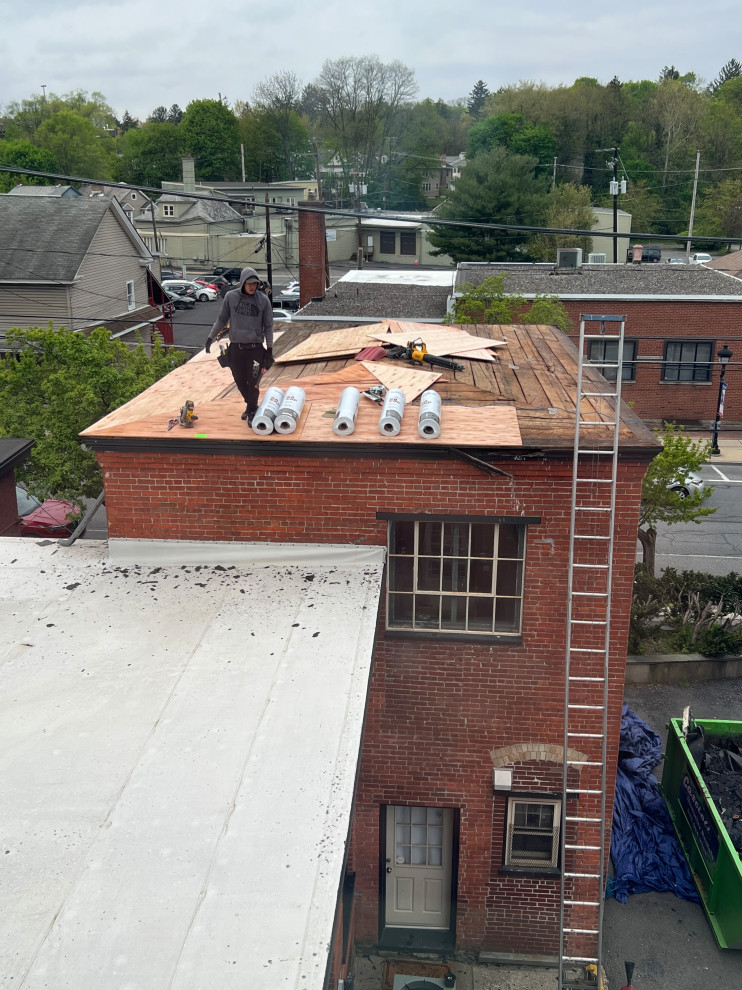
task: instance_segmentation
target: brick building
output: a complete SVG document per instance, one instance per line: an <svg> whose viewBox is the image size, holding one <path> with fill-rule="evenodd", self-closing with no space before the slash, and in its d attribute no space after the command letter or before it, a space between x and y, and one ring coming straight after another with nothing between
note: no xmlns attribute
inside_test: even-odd
<svg viewBox="0 0 742 990"><path fill-rule="evenodd" d="M739 363L742 359L742 281L725 272L713 270L701 265L585 265L572 269L558 269L549 264L481 264L466 262L458 266L454 296L468 283L477 285L490 275L506 274L505 291L522 294L527 300L537 294L557 297L562 301L577 332L581 313L618 314L626 316L623 374L624 398L644 421L658 423L664 420L709 425L716 416L720 368L716 353L726 343L735 354L726 371L727 390L724 423L742 425L742 393ZM588 356L597 363L611 361L611 345L592 340Z"/></svg>
<svg viewBox="0 0 742 990"><path fill-rule="evenodd" d="M586 738L570 748L570 784L586 793L567 797L562 792L567 591L577 357L571 342L552 327L469 327L475 336L499 339L495 353L462 355L463 372L411 369L389 359L361 364L353 357L369 340L367 328L322 334L327 325L291 327L276 344L277 361L265 385L301 385L307 398L294 434L257 436L239 420L243 404L225 370L204 353L86 431L83 440L95 450L104 475L111 550L152 541L213 541L226 548L242 541L315 545L352 544L387 548L386 583L379 602L374 655L365 706L365 725L344 878L338 877L338 913L326 986L353 969L347 944L477 954L484 960L518 955L535 960L554 959L559 947L561 870L576 874L595 867L596 853L572 851L560 862L561 801L567 801L567 835L573 843L581 834L576 818L593 812L595 740ZM607 700L608 822L612 806L641 482L657 444L627 407L622 408L618 459ZM398 436L378 431L379 406L362 397L353 435L337 436L331 427L341 392L349 384L363 390L380 382L405 388L409 404ZM443 402L440 438L424 441L417 432L417 396L433 383ZM196 431L167 428L174 396L193 398L199 418ZM578 675L600 678L590 648L591 618L588 612ZM567 907L567 923L579 930L595 926L589 908ZM312 739L297 740L297 781L312 755ZM607 450L607 427L586 427L591 448ZM596 951L592 935L573 935L569 949L584 954ZM433 327L404 323L399 331L433 340ZM591 480L609 480L607 461L595 454ZM596 372L586 371L593 392L604 391L605 382ZM569 879L567 896L581 901L580 879ZM601 418L601 398L590 407Z"/></svg>

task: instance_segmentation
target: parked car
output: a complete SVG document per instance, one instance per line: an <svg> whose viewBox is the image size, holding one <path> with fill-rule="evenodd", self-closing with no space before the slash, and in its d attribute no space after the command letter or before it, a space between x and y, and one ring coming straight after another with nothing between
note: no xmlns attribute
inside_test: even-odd
<svg viewBox="0 0 742 990"><path fill-rule="evenodd" d="M195 281L204 281L213 286L219 291L221 290L223 286L231 287L232 283L222 275L210 274L205 274L194 280Z"/></svg>
<svg viewBox="0 0 742 990"><path fill-rule="evenodd" d="M164 288L176 292L180 295L185 295L196 299L200 299L201 293L206 294L207 291L195 283L187 280L167 280L162 283ZM215 293L211 296L215 299Z"/></svg>
<svg viewBox="0 0 742 990"><path fill-rule="evenodd" d="M646 245L642 247L642 254L641 259L642 263L660 263L662 255L660 246ZM634 248L630 247L627 251L627 263L633 263L633 254Z"/></svg>
<svg viewBox="0 0 742 990"><path fill-rule="evenodd" d="M292 320L292 314L284 309L277 308L273 310L273 319L274 323L279 322L284 322Z"/></svg>
<svg viewBox="0 0 742 990"><path fill-rule="evenodd" d="M71 535L76 525L81 512L80 508L69 501L52 499L41 502L33 496L21 485L16 485L16 494L21 536L64 537Z"/></svg>
<svg viewBox="0 0 742 990"><path fill-rule="evenodd" d="M673 257L668 259L667 260L668 264L675 265L684 265L685 261L683 258Z"/></svg>
<svg viewBox="0 0 742 990"><path fill-rule="evenodd" d="M170 279L182 279L183 275L182 271L175 269L161 269L161 280Z"/></svg>
<svg viewBox="0 0 742 990"><path fill-rule="evenodd" d="M174 290L164 287L164 290L169 300L176 309L182 310L191 308L195 308L195 303L196 301L194 296L183 295Z"/></svg>
<svg viewBox="0 0 742 990"><path fill-rule="evenodd" d="M202 280L193 280L192 284L194 287L196 292L196 296L199 301L211 301L217 298L219 294L219 291L217 287L210 283Z"/></svg>
<svg viewBox="0 0 742 990"><path fill-rule="evenodd" d="M703 491L705 485L701 476L693 472L687 471L680 471L678 477L673 479L669 484L668 489L677 493L680 499L685 499L697 492Z"/></svg>
<svg viewBox="0 0 742 990"><path fill-rule="evenodd" d="M221 276L232 284L237 283L239 279L242 269L241 267L232 267L218 266L213 268L213 274L216 275Z"/></svg>
<svg viewBox="0 0 742 990"><path fill-rule="evenodd" d="M292 280L285 288L280 291L280 300L283 305L290 304L298 307L300 295L300 284L298 280Z"/></svg>
<svg viewBox="0 0 742 990"><path fill-rule="evenodd" d="M712 256L707 253L699 252L691 255L690 260L690 264L704 264L709 262L713 260Z"/></svg>

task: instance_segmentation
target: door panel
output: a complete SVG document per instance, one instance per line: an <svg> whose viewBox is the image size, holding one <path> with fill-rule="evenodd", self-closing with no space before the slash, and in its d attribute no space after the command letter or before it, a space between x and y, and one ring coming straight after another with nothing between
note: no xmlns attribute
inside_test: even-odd
<svg viewBox="0 0 742 990"><path fill-rule="evenodd" d="M450 925L451 901L453 829L453 809L398 806L387 807L386 820L386 883L385 924L389 927L448 929Z"/></svg>

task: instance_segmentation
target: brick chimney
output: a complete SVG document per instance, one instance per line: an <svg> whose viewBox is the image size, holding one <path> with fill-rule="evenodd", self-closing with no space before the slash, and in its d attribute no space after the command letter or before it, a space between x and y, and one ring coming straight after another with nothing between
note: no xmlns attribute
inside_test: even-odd
<svg viewBox="0 0 742 990"><path fill-rule="evenodd" d="M298 216L299 266L300 294L299 303L301 307L310 302L312 298L324 296L326 291L325 274L326 244L325 217L324 213L316 213L299 210ZM323 203L317 200L301 201L299 206L322 207Z"/></svg>

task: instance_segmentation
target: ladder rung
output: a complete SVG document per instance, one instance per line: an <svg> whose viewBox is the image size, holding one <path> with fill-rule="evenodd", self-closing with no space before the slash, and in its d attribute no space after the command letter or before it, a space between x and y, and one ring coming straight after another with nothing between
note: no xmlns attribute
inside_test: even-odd
<svg viewBox="0 0 742 990"><path fill-rule="evenodd" d="M565 872L563 876L573 878L596 879L601 879L600 874L589 874L581 873Z"/></svg>
<svg viewBox="0 0 742 990"><path fill-rule="evenodd" d="M581 794L588 795L601 795L603 791L594 789L576 788L578 789L567 789L565 793L577 795Z"/></svg>
<svg viewBox="0 0 742 990"><path fill-rule="evenodd" d="M573 597L584 597L605 598L609 597L607 593L595 592L585 592L573 591L572 594ZM584 565L588 567L595 565Z"/></svg>
<svg viewBox="0 0 742 990"><path fill-rule="evenodd" d="M582 420L579 424L580 427L585 426L604 426L611 427L617 425L617 421L592 421Z"/></svg>
<svg viewBox="0 0 742 990"><path fill-rule="evenodd" d="M600 653L604 654L606 652L604 648L582 648L570 647L570 652L579 653ZM603 680L603 678L595 678L593 679L599 680ZM589 680L593 678L578 678L581 679L587 679Z"/></svg>
<svg viewBox="0 0 742 990"><path fill-rule="evenodd" d="M609 507L597 507L581 505L574 506L576 511L591 512L610 512L613 510Z"/></svg>
<svg viewBox="0 0 742 990"><path fill-rule="evenodd" d="M590 682L603 683L605 679L602 677L591 677L579 675L570 675L568 679L572 681ZM582 652L599 652L603 653L603 650L597 650L593 651L579 651Z"/></svg>
<svg viewBox="0 0 742 990"><path fill-rule="evenodd" d="M593 738L602 739L603 737L602 733L589 733L571 732L567 732L568 736L576 738Z"/></svg>
<svg viewBox="0 0 742 990"><path fill-rule="evenodd" d="M595 766L599 767L603 765L602 761L593 761L571 760L567 761L568 766Z"/></svg>
<svg viewBox="0 0 742 990"><path fill-rule="evenodd" d="M585 478L576 477L575 480L578 483L612 484L613 483L611 479Z"/></svg>
<svg viewBox="0 0 742 990"><path fill-rule="evenodd" d="M589 817L573 816L565 816L565 820L569 822L594 823L601 823L602 819L598 818Z"/></svg>
<svg viewBox="0 0 742 990"><path fill-rule="evenodd" d="M605 706L599 705L591 705L572 703L567 704L568 709L577 709L591 711L603 711Z"/></svg>
<svg viewBox="0 0 742 990"><path fill-rule="evenodd" d="M584 339L609 340L620 340L621 334L584 334ZM606 362L600 361L602 362L596 362L596 366L604 366ZM591 364L588 361L584 361L583 364ZM591 322L599 322L597 321L588 321ZM617 320L612 322L618 322Z"/></svg>
<svg viewBox="0 0 742 990"><path fill-rule="evenodd" d="M597 397L618 399L617 393L589 392L581 392L581 397ZM610 367L618 367L614 365L610 365ZM607 365L602 365L603 367L607 367Z"/></svg>
<svg viewBox="0 0 742 990"><path fill-rule="evenodd" d="M604 625L608 624L603 620L580 620L570 619L570 623L577 625Z"/></svg>
<svg viewBox="0 0 742 990"><path fill-rule="evenodd" d="M596 569L608 569L609 565L595 564L589 564L573 563L573 568ZM582 538L587 538L586 536Z"/></svg>
<svg viewBox="0 0 742 990"><path fill-rule="evenodd" d="M591 934L597 935L599 931L589 929L567 928L563 928L562 931L565 933ZM580 902L571 902L565 901L566 904L573 903L582 903Z"/></svg>
<svg viewBox="0 0 742 990"><path fill-rule="evenodd" d="M593 845L571 844L565 844L565 849L573 850L586 851L600 851L600 846Z"/></svg>
<svg viewBox="0 0 742 990"><path fill-rule="evenodd" d="M568 962L585 962L598 963L597 957L583 957L565 956L561 956L562 960Z"/></svg>
<svg viewBox="0 0 742 990"><path fill-rule="evenodd" d="M579 449L578 447L577 454L578 456L582 454L597 455L613 455L613 450L586 449Z"/></svg>
<svg viewBox="0 0 742 990"><path fill-rule="evenodd" d="M574 540L591 540L608 541L612 538L609 536L598 535L578 534L574 534Z"/></svg>

